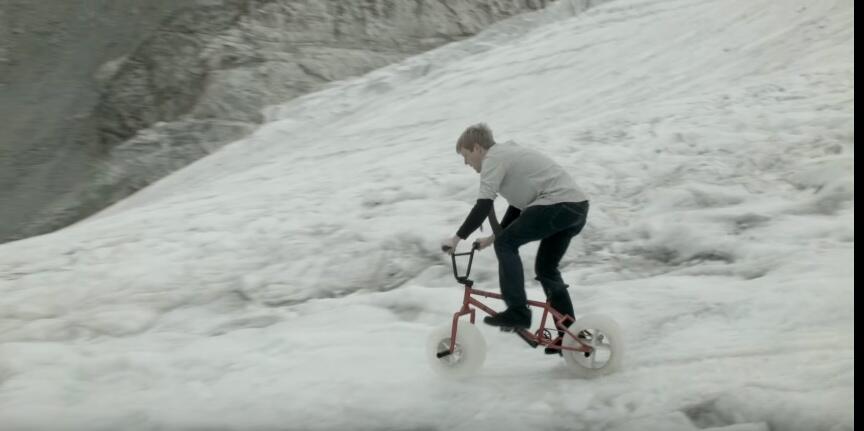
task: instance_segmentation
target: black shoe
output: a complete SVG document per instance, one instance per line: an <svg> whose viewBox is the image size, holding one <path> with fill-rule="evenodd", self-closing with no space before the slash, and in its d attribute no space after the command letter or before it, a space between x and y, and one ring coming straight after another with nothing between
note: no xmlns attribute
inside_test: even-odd
<svg viewBox="0 0 864 431"><path fill-rule="evenodd" d="M526 329L530 327L531 323L531 311L526 307L513 307L515 308L510 308L494 316L488 316L484 317L484 322L492 326L496 326L504 328L515 328Z"/></svg>
<svg viewBox="0 0 864 431"><path fill-rule="evenodd" d="M544 353L548 355L556 354L563 357L563 352L561 348L563 337L559 337L555 339L552 343L544 349ZM553 346L557 346L557 348L551 347Z"/></svg>

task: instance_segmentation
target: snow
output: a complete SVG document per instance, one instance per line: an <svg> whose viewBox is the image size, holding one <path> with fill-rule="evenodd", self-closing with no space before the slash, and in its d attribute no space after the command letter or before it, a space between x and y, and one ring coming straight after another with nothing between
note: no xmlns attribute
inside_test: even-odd
<svg viewBox="0 0 864 431"><path fill-rule="evenodd" d="M852 430L854 421L854 249L853 2L788 0L615 0L581 11L587 2L561 1L546 10L505 21L481 34L267 110L268 122L255 133L172 175L90 219L57 232L0 246L0 429L19 430L494 430ZM449 322L463 295L438 244L456 230L476 198L477 176L455 152L455 140L467 124L487 121L499 141L514 140L545 152L569 169L592 200L587 228L573 243L561 265L578 315L601 313L613 317L625 331L627 355L621 371L592 381L571 378L559 357L547 357L512 336L480 325L489 350L479 375L460 381L444 380L431 371L424 356L427 334ZM495 255L484 250L475 259L472 277L480 288L498 289ZM536 244L522 248L530 299L544 298L532 274ZM499 216L507 202L496 201Z"/></svg>

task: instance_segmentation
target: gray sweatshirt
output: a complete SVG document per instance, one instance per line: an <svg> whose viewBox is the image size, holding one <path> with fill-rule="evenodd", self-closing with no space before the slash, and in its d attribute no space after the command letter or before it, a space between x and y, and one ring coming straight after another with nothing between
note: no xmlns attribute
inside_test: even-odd
<svg viewBox="0 0 864 431"><path fill-rule="evenodd" d="M464 239L480 226L485 218L493 214L493 201L499 193L508 201L509 206L500 227L505 228L518 217L522 210L530 206L547 205L570 202L576 203L586 201L587 197L563 168L546 156L537 151L520 146L512 142L497 143L489 149L482 163L480 188L477 202L470 213L457 232L457 236Z"/></svg>
<svg viewBox="0 0 864 431"><path fill-rule="evenodd" d="M494 199L499 194L505 198L510 205L522 210L529 206L553 204L567 202L581 202L587 200L587 197L567 172L550 158L535 150L518 145L512 142L497 143L489 149L482 163L481 176L478 199Z"/></svg>

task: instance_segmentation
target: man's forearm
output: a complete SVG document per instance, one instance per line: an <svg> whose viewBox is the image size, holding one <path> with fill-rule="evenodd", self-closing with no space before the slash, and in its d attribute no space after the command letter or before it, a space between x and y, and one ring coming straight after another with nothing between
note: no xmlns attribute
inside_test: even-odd
<svg viewBox="0 0 864 431"><path fill-rule="evenodd" d="M487 216L493 207L493 199L478 199L471 211L457 232L458 237L464 240L473 233L476 229L480 227L483 221Z"/></svg>

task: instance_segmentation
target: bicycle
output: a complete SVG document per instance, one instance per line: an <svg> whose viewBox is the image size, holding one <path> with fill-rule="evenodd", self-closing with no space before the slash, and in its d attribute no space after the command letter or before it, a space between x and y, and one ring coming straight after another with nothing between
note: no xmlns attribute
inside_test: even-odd
<svg viewBox="0 0 864 431"><path fill-rule="evenodd" d="M528 306L543 309L539 327L533 332L527 329L501 328L505 332L514 332L533 349L540 346L559 350L570 370L578 377L591 378L609 374L620 368L623 352L621 330L615 321L604 315L597 314L587 315L577 320L573 316L561 314L547 303L529 300ZM444 248L445 252L450 252L454 276L457 282L464 287L462 307L454 314L450 325L437 329L430 335L427 346L427 355L434 370L446 375L460 377L472 374L480 368L485 360L486 352L486 341L474 324L477 308L493 316L498 314L476 297L502 299L501 294L475 289L473 281L469 278L475 252L480 248L475 241L470 252L460 253ZM459 276L456 258L461 256L469 256L468 265L464 276ZM563 338L560 343L556 343L558 337L552 338L552 331L564 331ZM460 317L469 316L470 324L460 325ZM546 328L546 323L551 320L556 328Z"/></svg>

